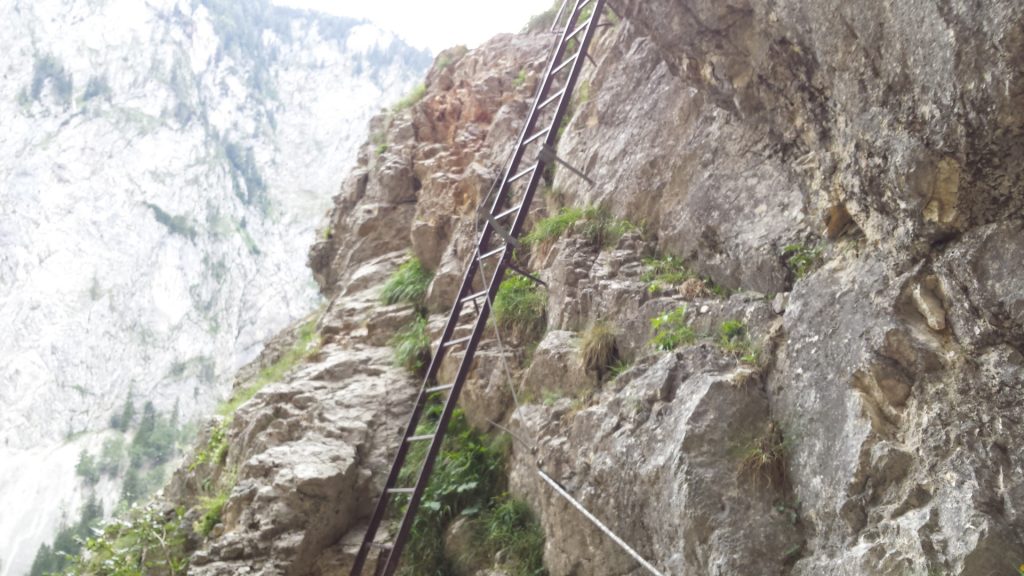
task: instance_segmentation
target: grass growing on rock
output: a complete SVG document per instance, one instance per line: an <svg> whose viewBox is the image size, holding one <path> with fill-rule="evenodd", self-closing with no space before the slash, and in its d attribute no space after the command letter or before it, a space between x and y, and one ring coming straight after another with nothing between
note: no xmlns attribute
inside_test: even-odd
<svg viewBox="0 0 1024 576"><path fill-rule="evenodd" d="M546 327L546 315L547 297L544 291L530 279L520 275L513 274L507 277L502 283L495 298L493 306L494 321L501 332L510 336L514 340L521 343L540 339Z"/></svg>
<svg viewBox="0 0 1024 576"><path fill-rule="evenodd" d="M763 434L755 439L744 449L739 466L740 475L747 478L758 487L765 485L770 488L783 489L787 480L785 461L787 447L781 430L776 423L770 422Z"/></svg>
<svg viewBox="0 0 1024 576"><path fill-rule="evenodd" d="M444 554L444 532L450 523L460 517L475 519L484 529L478 534L482 541L473 553L492 558L501 551L504 565L516 576L544 574L541 560L543 552L543 533L526 506L509 499L505 493L505 464L508 448L504 437L490 437L475 431L469 425L460 408L452 416L444 443L414 522L399 574L410 576L452 574L451 562ZM415 482L428 448L424 442L412 445L399 478L400 485L411 486ZM428 434L435 429L441 410L441 405L432 405L427 411L417 433Z"/></svg>
<svg viewBox="0 0 1024 576"><path fill-rule="evenodd" d="M687 317L687 306L683 305L651 319L651 326L654 333L650 343L660 350L670 351L682 345L693 343L698 337L689 324Z"/></svg>
<svg viewBox="0 0 1024 576"><path fill-rule="evenodd" d="M645 268L640 279L645 283L648 293L655 293L671 286L676 286L693 277L692 273L686 269L681 260L671 255L662 257L644 258L643 263Z"/></svg>
<svg viewBox="0 0 1024 576"><path fill-rule="evenodd" d="M599 321L583 332L580 342L580 353L582 362L585 369L598 374L599 379L609 372L619 359L617 341L618 333L614 326L607 322Z"/></svg>
<svg viewBox="0 0 1024 576"><path fill-rule="evenodd" d="M419 316L404 328L398 331L391 339L389 343L393 350L395 363L415 375L421 375L426 368L430 360L430 339L427 327L427 318Z"/></svg>
<svg viewBox="0 0 1024 576"><path fill-rule="evenodd" d="M414 87L412 91L396 103L392 108L392 113L397 114L405 110L410 108L421 100L426 94L426 87L424 83L421 83Z"/></svg>
<svg viewBox="0 0 1024 576"><path fill-rule="evenodd" d="M280 355L277 361L262 369L254 379L247 385L236 391L228 401L219 406L217 412L222 416L231 416L243 404L252 398L269 383L278 382L301 361L315 354L319 348L319 339L316 331L317 317L306 322L299 328L296 340L292 346Z"/></svg>
<svg viewBox="0 0 1024 576"><path fill-rule="evenodd" d="M209 536L215 526L221 522L223 510L230 494L230 490L221 490L217 494L202 499L200 503L200 509L203 515L195 523L193 529L205 538Z"/></svg>
<svg viewBox="0 0 1024 576"><path fill-rule="evenodd" d="M730 353L740 359L743 363L755 365L759 362L760 353L751 340L748 329L743 322L736 320L726 320L719 327L718 345L725 351Z"/></svg>
<svg viewBox="0 0 1024 576"><path fill-rule="evenodd" d="M559 238L567 232L572 231L580 234L597 247L607 248L614 246L622 236L628 232L639 229L636 225L626 220L614 218L607 210L596 206L582 207L564 207L556 213L537 222L523 240L526 244L539 247L543 250L550 248Z"/></svg>
<svg viewBox="0 0 1024 576"><path fill-rule="evenodd" d="M401 265L388 280L381 292L381 301L386 305L391 305L401 303L411 304L417 307L421 307L433 276L422 264L417 258L413 257Z"/></svg>
<svg viewBox="0 0 1024 576"><path fill-rule="evenodd" d="M782 254L786 259L787 266L791 271L796 279L800 279L806 276L816 268L821 265L822 259L823 246L819 245L809 246L802 243L794 243L784 247Z"/></svg>

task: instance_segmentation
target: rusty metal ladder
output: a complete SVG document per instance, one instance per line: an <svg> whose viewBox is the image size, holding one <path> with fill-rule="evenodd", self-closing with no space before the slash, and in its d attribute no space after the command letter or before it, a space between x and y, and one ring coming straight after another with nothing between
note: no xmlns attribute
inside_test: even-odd
<svg viewBox="0 0 1024 576"><path fill-rule="evenodd" d="M525 223L530 205L548 167L555 161L563 164L579 175L584 175L556 157L554 150L561 124L569 108L574 89L607 0L565 0L559 13L560 17L568 6L573 6L552 54L529 115L499 186L474 252L469 261L459 292L431 361L384 487L371 518L350 575L361 576L372 549L381 550L372 574L391 576L395 573L460 394L471 368L476 350L486 327L492 303L508 268L514 268L511 258ZM391 502L409 499L398 531L392 543L376 544L377 534ZM429 441L429 447L414 486L397 485L412 444ZM455 378L450 382L438 382L439 369L446 355L461 347L464 353ZM443 407L434 430L428 434L418 430L429 405L443 400ZM493 272L488 274L487 263L493 263Z"/></svg>

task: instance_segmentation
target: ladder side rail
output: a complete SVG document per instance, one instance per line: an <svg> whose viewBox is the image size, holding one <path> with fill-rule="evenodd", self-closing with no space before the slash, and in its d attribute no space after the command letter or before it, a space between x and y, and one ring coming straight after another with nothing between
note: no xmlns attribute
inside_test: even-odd
<svg viewBox="0 0 1024 576"><path fill-rule="evenodd" d="M535 127L540 116L539 105L554 83L555 76L552 72L559 64L566 51L567 43L568 28L575 23L581 10L580 5L593 0L577 0L569 19L567 27L560 36L552 56L545 71L544 78L540 85L528 116L517 141L515 151L502 179L502 185L492 205L490 214L495 214L501 211L508 197L510 189L509 179L519 168L525 149L523 143L529 136ZM482 244L489 228L489 221L479 239ZM481 251L485 251L487 246L481 245ZM539 165L535 173L541 170Z"/></svg>

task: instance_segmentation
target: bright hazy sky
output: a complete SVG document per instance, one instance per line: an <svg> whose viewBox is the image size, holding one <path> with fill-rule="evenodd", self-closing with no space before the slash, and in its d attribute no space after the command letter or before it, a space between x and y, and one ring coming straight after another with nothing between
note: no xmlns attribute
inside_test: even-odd
<svg viewBox="0 0 1024 576"><path fill-rule="evenodd" d="M474 47L497 33L519 31L532 15L542 12L553 4L551 0L331 0L272 0L276 4L316 10L356 18L364 18L374 22L383 28L392 31L417 48L428 48L435 54L441 50L459 44Z"/></svg>

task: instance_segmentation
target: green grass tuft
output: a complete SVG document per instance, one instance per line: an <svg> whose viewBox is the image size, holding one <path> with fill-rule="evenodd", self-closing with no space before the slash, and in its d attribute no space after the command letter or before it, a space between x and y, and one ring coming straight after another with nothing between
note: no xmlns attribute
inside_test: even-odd
<svg viewBox="0 0 1024 576"><path fill-rule="evenodd" d="M420 315L410 324L396 333L388 343L393 349L395 363L416 375L421 375L430 361L430 339L427 327L427 319Z"/></svg>
<svg viewBox="0 0 1024 576"><path fill-rule="evenodd" d="M543 290L530 279L519 275L510 275L502 283L495 298L493 308L494 320L498 328L517 342L527 342L541 339L546 326L546 317L547 297Z"/></svg>
<svg viewBox="0 0 1024 576"><path fill-rule="evenodd" d="M226 490L211 497L205 498L200 502L200 508L202 512L202 516L196 522L194 526L194 530L205 538L209 536L215 526L221 522L223 509L229 497L229 491Z"/></svg>
<svg viewBox="0 0 1024 576"><path fill-rule="evenodd" d="M401 303L411 304L417 307L421 307L433 276L422 264L417 258L413 257L401 265L386 283L381 293L381 301L386 305L391 305Z"/></svg>
<svg viewBox="0 0 1024 576"><path fill-rule="evenodd" d="M598 374L599 379L609 372L618 360L617 332L613 325L602 321L596 323L583 333L580 343L580 354L585 369Z"/></svg>
<svg viewBox="0 0 1024 576"><path fill-rule="evenodd" d="M539 221L534 225L530 233L522 239L525 244L540 247L543 251L551 247L562 235L571 230L580 234L594 245L605 248L614 246L623 235L631 231L638 230L637 226L626 220L613 218L605 209L593 206L583 208L573 207L563 208L557 213Z"/></svg>
<svg viewBox="0 0 1024 576"><path fill-rule="evenodd" d="M414 87L412 91L396 103L392 108L392 113L397 114L405 110L410 108L421 100L426 94L426 88L425 84L421 83Z"/></svg>
<svg viewBox="0 0 1024 576"><path fill-rule="evenodd" d="M671 351L681 345L693 343L697 338L696 334L691 328L687 319L687 306L683 305L670 311L651 319L651 326L654 332L651 342L658 350Z"/></svg>
<svg viewBox="0 0 1024 576"><path fill-rule="evenodd" d="M485 529L484 546L491 557L501 557L505 559L502 566L512 576L536 576L547 573L543 566L544 532L527 503L510 498L507 494L494 499L493 506L483 518Z"/></svg>
<svg viewBox="0 0 1024 576"><path fill-rule="evenodd" d="M687 270L682 261L671 255L661 257L645 258L643 262L645 269L641 276L641 281L645 282L648 293L656 293L668 287L677 286L695 276Z"/></svg>

